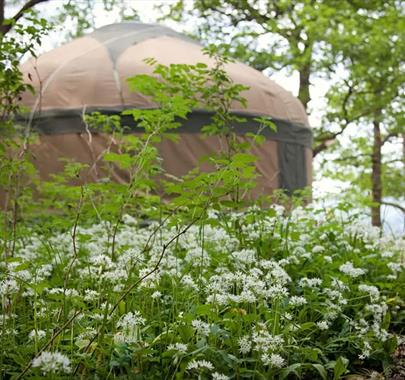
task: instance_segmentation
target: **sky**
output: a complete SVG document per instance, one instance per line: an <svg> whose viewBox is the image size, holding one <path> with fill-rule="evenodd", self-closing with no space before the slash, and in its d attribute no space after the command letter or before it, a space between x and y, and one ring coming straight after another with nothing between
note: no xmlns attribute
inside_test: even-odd
<svg viewBox="0 0 405 380"><path fill-rule="evenodd" d="M312 101L309 105L310 109L309 121L311 126L320 126L326 103L325 99L325 95L331 85L330 81L320 78L313 78L310 89ZM321 202L331 203L331 199L338 199L342 189L351 185L318 176L319 163L314 159L314 177L313 190L314 198ZM155 22L160 13L155 8L157 4L163 4L167 6L177 0L122 0L127 4L129 8L134 8L138 14L142 22L151 23ZM274 73L264 72L273 80L297 97L299 80L298 72L293 72L291 76L284 70ZM387 222L387 228L398 233L404 232L404 219L402 213L396 209L384 207L382 211ZM64 30L56 28L49 36L45 38L39 52L49 51L60 44L67 29L74 30L74 23L64 25ZM94 12L95 16L95 26L98 27L112 23L120 17L118 11L111 13L104 11L102 0L96 3ZM45 16L54 14L56 10L63 2L62 0L52 0L52 3L45 3L38 7ZM184 23L180 24L169 20L164 20L164 24L180 32L192 32L194 25L191 23ZM191 5L193 0L189 0Z"/></svg>

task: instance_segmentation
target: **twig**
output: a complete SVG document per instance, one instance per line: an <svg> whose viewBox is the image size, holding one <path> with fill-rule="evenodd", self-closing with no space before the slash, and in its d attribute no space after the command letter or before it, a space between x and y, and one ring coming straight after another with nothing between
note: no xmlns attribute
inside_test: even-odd
<svg viewBox="0 0 405 380"><path fill-rule="evenodd" d="M401 211L405 216L405 207L402 206L398 204L391 202L390 202L383 201L379 203L382 205L389 206L396 208Z"/></svg>

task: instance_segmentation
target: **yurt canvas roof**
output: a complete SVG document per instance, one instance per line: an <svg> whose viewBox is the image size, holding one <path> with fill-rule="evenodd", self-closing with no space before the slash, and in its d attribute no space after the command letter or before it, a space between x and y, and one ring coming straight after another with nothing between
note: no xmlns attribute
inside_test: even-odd
<svg viewBox="0 0 405 380"><path fill-rule="evenodd" d="M21 102L31 110L30 117L34 127L43 135L43 144L52 144L56 154L64 154L60 144L69 145L84 131L83 112L99 111L107 114L118 113L127 108L148 108L154 106L147 97L130 91L126 79L137 74L152 74L153 68L145 62L145 58L153 58L159 63L167 65L174 63L191 64L202 62L211 67L215 61L202 53L202 46L196 41L165 26L132 22L125 22L106 26L29 61L21 67L26 80L36 88L36 95L26 92ZM232 112L243 114L248 122L234 128L241 134L258 129L254 117L267 116L277 124L277 132L266 131L267 144L256 152L259 156L258 169L268 184L262 188L264 193L280 187L291 191L311 184L311 142L312 136L304 108L297 98L261 73L242 63L234 62L226 65L226 71L233 81L250 87L241 94L247 99L247 108L242 108L238 102L233 105ZM202 139L199 133L201 126L208 123L210 114L203 110L195 110L179 130L182 139ZM197 149L191 145L203 143L190 140L191 147L188 155L178 147L186 149L185 144L165 148L171 150L170 160L175 160L174 151L178 154L178 166L184 168L178 172L175 162L170 165L177 175L192 167L181 162L187 159L195 164L199 157L191 157ZM206 154L216 146L211 142L198 153Z"/></svg>

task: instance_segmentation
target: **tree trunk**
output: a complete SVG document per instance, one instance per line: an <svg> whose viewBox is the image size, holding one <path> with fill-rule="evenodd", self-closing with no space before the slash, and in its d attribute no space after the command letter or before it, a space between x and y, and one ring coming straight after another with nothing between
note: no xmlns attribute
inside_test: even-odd
<svg viewBox="0 0 405 380"><path fill-rule="evenodd" d="M302 103L306 111L307 111L308 104L311 100L310 95L310 80L311 68L310 63L308 63L302 67L299 72L299 92L298 97L299 99Z"/></svg>
<svg viewBox="0 0 405 380"><path fill-rule="evenodd" d="M5 0L0 0L0 35L2 34L1 31L3 25L5 13Z"/></svg>
<svg viewBox="0 0 405 380"><path fill-rule="evenodd" d="M382 172L381 157L382 140L381 137L380 122L377 117L373 122L373 135L374 141L373 141L372 164L372 199L373 203L371 208L372 220L372 225L379 227L381 226L381 212L382 190L382 183L381 176Z"/></svg>

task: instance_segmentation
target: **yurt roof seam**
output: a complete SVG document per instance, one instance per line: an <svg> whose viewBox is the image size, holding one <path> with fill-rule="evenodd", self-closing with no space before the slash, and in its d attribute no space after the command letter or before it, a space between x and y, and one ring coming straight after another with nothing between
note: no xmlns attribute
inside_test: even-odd
<svg viewBox="0 0 405 380"><path fill-rule="evenodd" d="M113 24L96 30L87 36L94 38L108 49L110 55L114 65L121 54L131 46L146 40L162 36L169 36L178 38L185 41L199 45L199 43L184 35L174 31L166 27L158 25L144 24L130 23ZM141 26L141 28L137 30L132 30L128 33L122 34L122 29L129 29L122 26L134 28L133 27L137 25Z"/></svg>

